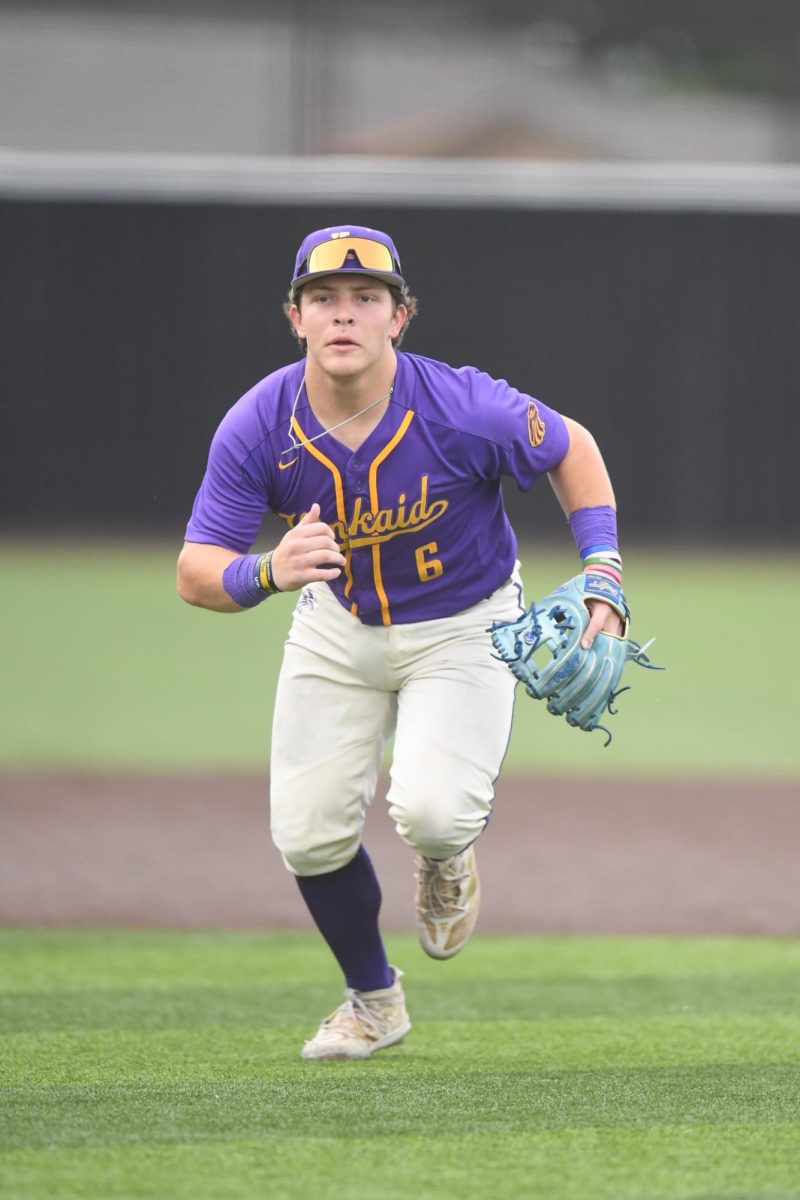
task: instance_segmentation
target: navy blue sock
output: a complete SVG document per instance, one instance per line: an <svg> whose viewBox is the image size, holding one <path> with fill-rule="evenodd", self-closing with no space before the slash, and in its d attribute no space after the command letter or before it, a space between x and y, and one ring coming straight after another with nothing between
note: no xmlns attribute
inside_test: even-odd
<svg viewBox="0 0 800 1200"><path fill-rule="evenodd" d="M314 876L296 876L300 892L318 928L343 971L347 986L362 991L372 991L391 986L393 979L379 930L378 919L382 897L379 883L370 858L362 845L356 855L346 866L330 873Z"/></svg>

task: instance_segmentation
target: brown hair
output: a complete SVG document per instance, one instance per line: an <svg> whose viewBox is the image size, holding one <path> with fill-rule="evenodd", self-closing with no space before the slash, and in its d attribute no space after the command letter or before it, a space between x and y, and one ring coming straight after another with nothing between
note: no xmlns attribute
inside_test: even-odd
<svg viewBox="0 0 800 1200"><path fill-rule="evenodd" d="M418 301L407 289L386 283L396 310L398 306L403 305L407 310L407 315L404 323L398 334L392 340L393 347L398 348L401 344L410 323L418 310ZM299 336L291 322L289 315L292 306L298 306L302 287L291 288L283 305L283 311L289 321L292 334L299 344L303 353L307 351L307 340Z"/></svg>

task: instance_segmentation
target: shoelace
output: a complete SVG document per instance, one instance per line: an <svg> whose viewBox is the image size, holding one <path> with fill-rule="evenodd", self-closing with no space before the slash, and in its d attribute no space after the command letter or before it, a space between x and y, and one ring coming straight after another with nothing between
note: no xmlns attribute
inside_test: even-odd
<svg viewBox="0 0 800 1200"><path fill-rule="evenodd" d="M344 1020L349 1022L372 1037L377 1039L389 1031L390 1022L388 1013L383 1017L366 1003L355 989L347 989L345 1002L331 1014L325 1023L336 1032L341 1032L344 1037L348 1033L346 1029L337 1030Z"/></svg>
<svg viewBox="0 0 800 1200"><path fill-rule="evenodd" d="M430 866L423 862L421 872L425 898L425 907L435 916L441 918L466 913L467 905L458 903L461 895L461 884L471 876L469 871L455 869L446 875L442 873L440 865ZM458 865L463 865L462 859Z"/></svg>

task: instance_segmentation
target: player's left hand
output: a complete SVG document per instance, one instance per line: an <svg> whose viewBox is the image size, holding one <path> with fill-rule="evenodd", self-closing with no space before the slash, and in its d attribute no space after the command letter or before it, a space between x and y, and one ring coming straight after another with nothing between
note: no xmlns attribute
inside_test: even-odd
<svg viewBox="0 0 800 1200"><path fill-rule="evenodd" d="M625 689L619 686L624 667L629 660L645 667L653 667L643 648L629 637L629 609L621 588L604 575L589 573L575 577L533 605L517 620L495 623L489 631L497 654L523 684L531 697L546 700L548 713L565 717L569 724L587 731L599 728L611 739L610 731L599 721L606 710L613 715L615 698ZM546 652L537 662L536 654L540 649Z"/></svg>
<svg viewBox="0 0 800 1200"><path fill-rule="evenodd" d="M581 639L581 646L585 649L589 649L592 645L597 634L603 632L618 637L623 636L624 628L623 622L617 611L610 605L600 600L587 600L586 605L589 612L589 623Z"/></svg>

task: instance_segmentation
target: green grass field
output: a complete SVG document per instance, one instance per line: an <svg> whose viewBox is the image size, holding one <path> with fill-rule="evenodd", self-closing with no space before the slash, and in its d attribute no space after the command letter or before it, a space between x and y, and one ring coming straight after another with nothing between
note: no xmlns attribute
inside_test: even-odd
<svg viewBox="0 0 800 1200"><path fill-rule="evenodd" d="M407 995L414 1028L404 1044L363 1063L304 1063L297 1057L303 1040L338 999L337 972L314 936L281 934L7 931L0 931L2 1062L0 1191L11 1200L110 1198L348 1200L376 1194L389 1200L545 1198L549 1200L736 1200L800 1196L800 943L772 940L476 939L463 956L445 964L428 961L410 938L390 938L391 955L407 972Z"/></svg>
<svg viewBox="0 0 800 1200"><path fill-rule="evenodd" d="M268 759L273 687L293 599L280 596L248 614L231 617L194 610L181 603L174 592L175 547L55 544L1 545L4 585L2 720L0 724L0 769L261 770ZM653 658L669 667L663 674L628 668L626 679L634 688L621 699L612 746L604 750L601 735L582 735L518 692L515 727L506 766L517 771L606 774L793 776L800 774L800 746L793 725L800 636L796 622L781 630L779 645L765 645L767 626L754 627L753 583L770 608L782 614L791 611L800 587L800 555L745 556L652 553L631 551L625 585L634 607L634 635L643 641L657 634ZM530 599L575 573L575 561L567 544L561 554L525 552L525 585Z"/></svg>

